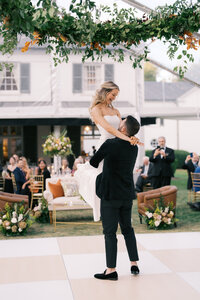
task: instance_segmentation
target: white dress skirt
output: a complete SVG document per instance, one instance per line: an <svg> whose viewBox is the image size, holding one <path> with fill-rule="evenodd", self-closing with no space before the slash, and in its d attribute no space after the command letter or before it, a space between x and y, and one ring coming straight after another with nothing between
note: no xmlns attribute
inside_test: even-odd
<svg viewBox="0 0 200 300"><path fill-rule="evenodd" d="M98 169L93 167L87 162L84 164L79 164L77 170L74 175L78 183L79 188L79 192L80 194L83 198L93 209L94 222L95 221L99 221L100 219L100 200L98 196L96 194L96 177L102 172L103 166L103 160L99 165ZM97 151L100 147L107 139L114 138L114 136L109 133L103 128L99 125L97 125L98 128L101 135L100 138L97 149ZM104 116L104 117L109 124L115 128L118 129L120 124L120 119L118 116L114 115L113 116L107 115L108 116Z"/></svg>

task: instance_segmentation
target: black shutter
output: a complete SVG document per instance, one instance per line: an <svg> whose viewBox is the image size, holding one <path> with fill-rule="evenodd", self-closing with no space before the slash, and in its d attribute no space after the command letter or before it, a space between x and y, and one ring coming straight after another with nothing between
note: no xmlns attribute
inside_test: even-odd
<svg viewBox="0 0 200 300"><path fill-rule="evenodd" d="M30 93L30 64L28 63L21 63L20 66L20 92L23 93Z"/></svg>
<svg viewBox="0 0 200 300"><path fill-rule="evenodd" d="M112 64L105 64L104 74L105 76L105 81L114 81L114 65Z"/></svg>
<svg viewBox="0 0 200 300"><path fill-rule="evenodd" d="M82 64L73 64L73 93L81 93L82 91Z"/></svg>

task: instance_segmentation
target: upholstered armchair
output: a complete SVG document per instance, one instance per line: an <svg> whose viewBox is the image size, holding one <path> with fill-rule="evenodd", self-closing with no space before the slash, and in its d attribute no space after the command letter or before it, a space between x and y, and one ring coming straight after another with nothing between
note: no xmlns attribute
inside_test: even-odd
<svg viewBox="0 0 200 300"><path fill-rule="evenodd" d="M0 191L0 209L1 211L4 207L6 203L11 204L15 203L19 203L23 201L24 201L27 206L28 206L28 196L26 195L22 195L9 193L3 192Z"/></svg>
<svg viewBox="0 0 200 300"><path fill-rule="evenodd" d="M174 202L173 203L174 210L176 207L176 206L177 186L165 186L160 188L144 192L143 192L137 194L138 210L140 221L141 225L142 223L142 216L144 216L146 211L145 208L153 209L155 200L158 202L160 199L160 198L162 194L164 204L165 204L166 207L170 202Z"/></svg>

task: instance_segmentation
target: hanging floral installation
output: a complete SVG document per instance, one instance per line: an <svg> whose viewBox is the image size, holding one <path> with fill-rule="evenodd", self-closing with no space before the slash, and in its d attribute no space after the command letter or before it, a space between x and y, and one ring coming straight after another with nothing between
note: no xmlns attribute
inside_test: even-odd
<svg viewBox="0 0 200 300"><path fill-rule="evenodd" d="M198 32L200 25L200 0L193 4L185 0L178 0L172 5L167 5L157 8L148 15L139 18L135 9L119 9L115 3L112 8L105 6L97 7L95 1L83 0L71 0L68 10L62 9L52 0L41 0L34 6L30 0L0 0L0 35L2 39L0 50L2 54L11 53L17 48L17 44L21 35L27 36L27 40L21 52L26 52L32 45L37 44L38 46L45 45L47 53L53 53L55 65L63 61L68 62L70 54L74 54L81 53L83 62L88 59L97 60L106 55L121 63L124 60L126 51L132 49L139 50L135 56L133 52L129 56L134 68L141 67L141 62L148 59L148 43L158 39L168 43L168 48L167 53L170 59L184 59L184 64L174 69L176 70L182 78L187 68L187 62L193 62L193 56L190 50L198 50L200 45L200 39L193 33ZM179 53L180 45L186 47ZM105 15L107 19L105 22Z"/></svg>

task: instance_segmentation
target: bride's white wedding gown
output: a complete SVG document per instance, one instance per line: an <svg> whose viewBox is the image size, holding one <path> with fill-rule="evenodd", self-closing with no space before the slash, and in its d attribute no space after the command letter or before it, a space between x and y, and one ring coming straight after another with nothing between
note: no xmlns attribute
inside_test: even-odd
<svg viewBox="0 0 200 300"><path fill-rule="evenodd" d="M78 165L78 169L75 173L74 176L76 179L78 183L79 188L79 192L80 194L83 198L93 209L94 222L95 221L99 221L100 217L100 200L96 194L96 177L102 172L103 164L103 160L99 165L98 169L93 167L87 162L84 164L80 164ZM101 135L100 138L97 148L97 151L99 148L107 139L114 138L114 136L107 132L104 128L99 125L97 125L98 128ZM118 116L114 115L112 116L108 115L103 117L107 120L107 122L115 128L118 129L119 127L120 122L120 118Z"/></svg>

